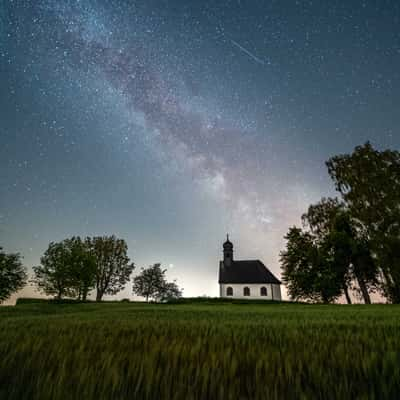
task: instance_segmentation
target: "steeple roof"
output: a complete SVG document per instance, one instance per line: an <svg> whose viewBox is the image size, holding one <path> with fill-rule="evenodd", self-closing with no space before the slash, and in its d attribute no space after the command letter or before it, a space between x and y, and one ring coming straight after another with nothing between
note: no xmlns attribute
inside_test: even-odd
<svg viewBox="0 0 400 400"><path fill-rule="evenodd" d="M229 248L233 248L233 244L229 239L229 234L227 234L227 240L224 242L223 247L224 249Z"/></svg>

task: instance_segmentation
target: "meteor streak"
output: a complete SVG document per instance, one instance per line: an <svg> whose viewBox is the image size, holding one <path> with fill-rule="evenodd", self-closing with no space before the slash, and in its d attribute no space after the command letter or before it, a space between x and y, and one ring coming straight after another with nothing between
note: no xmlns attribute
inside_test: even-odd
<svg viewBox="0 0 400 400"><path fill-rule="evenodd" d="M259 58L248 50L235 41L231 39L230 38L231 43L245 53L255 61L260 64L262 65L266 65L265 64L264 60L263 60Z"/></svg>

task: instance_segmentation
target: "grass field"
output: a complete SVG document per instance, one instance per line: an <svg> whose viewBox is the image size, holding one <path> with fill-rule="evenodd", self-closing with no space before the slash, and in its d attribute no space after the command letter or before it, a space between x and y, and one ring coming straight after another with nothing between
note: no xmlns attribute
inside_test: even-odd
<svg viewBox="0 0 400 400"><path fill-rule="evenodd" d="M39 303L0 308L0 399L270 399L308 399L389 398L398 399L400 395L400 307L387 305L357 306L332 306L276 304L193 304L159 305L130 303L78 304L53 304Z"/></svg>

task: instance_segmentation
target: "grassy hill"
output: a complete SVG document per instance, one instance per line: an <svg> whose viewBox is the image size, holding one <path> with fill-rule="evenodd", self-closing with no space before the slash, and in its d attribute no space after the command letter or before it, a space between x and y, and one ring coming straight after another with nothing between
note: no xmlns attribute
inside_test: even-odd
<svg viewBox="0 0 400 400"><path fill-rule="evenodd" d="M133 303L73 304L54 304L42 302L0 308L0 399L7 399L186 399L208 399L339 398L397 398L400 388L400 306L381 305L363 306L327 306L288 304L231 304L220 302L210 303L163 305Z"/></svg>

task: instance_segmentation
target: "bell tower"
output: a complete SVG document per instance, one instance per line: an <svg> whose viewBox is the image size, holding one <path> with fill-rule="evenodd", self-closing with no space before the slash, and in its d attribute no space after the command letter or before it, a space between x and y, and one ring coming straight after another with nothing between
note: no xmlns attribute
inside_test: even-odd
<svg viewBox="0 0 400 400"><path fill-rule="evenodd" d="M233 260L233 245L231 241L230 243L229 236L227 233L227 239L225 243L223 245L223 253L224 257L223 261L225 266L229 266L232 264Z"/></svg>

